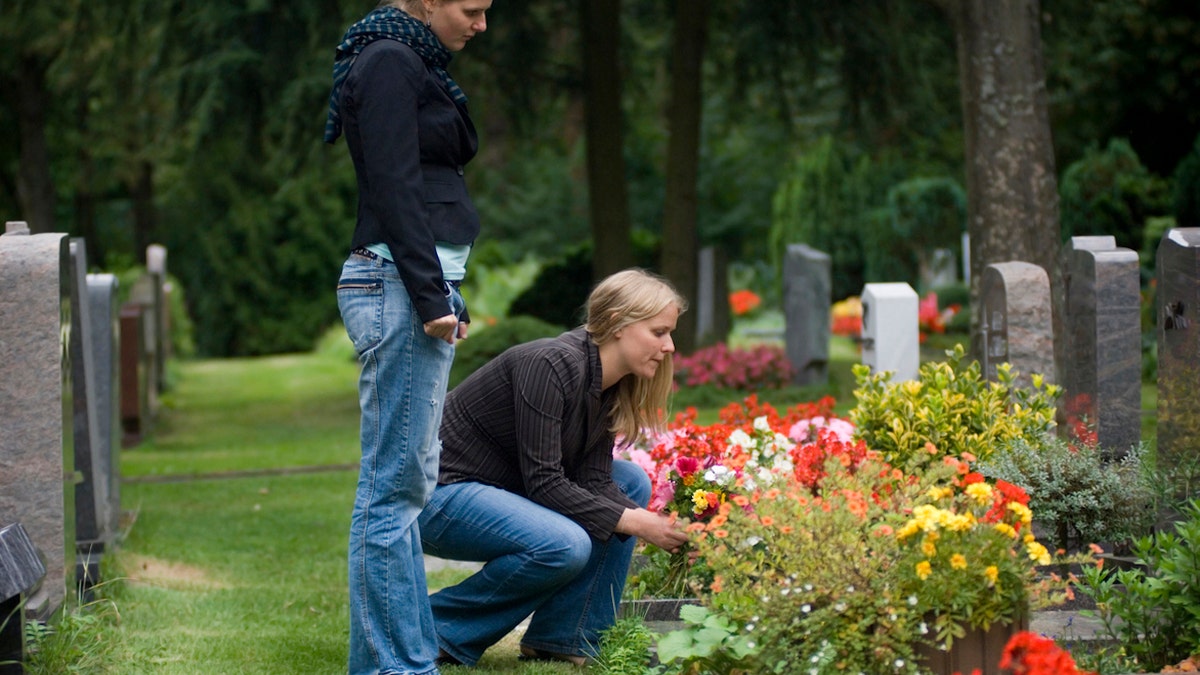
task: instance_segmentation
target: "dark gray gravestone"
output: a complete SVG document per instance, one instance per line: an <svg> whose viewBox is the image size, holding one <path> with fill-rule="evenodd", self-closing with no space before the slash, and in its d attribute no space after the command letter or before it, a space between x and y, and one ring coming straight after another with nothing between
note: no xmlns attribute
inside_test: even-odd
<svg viewBox="0 0 1200 675"><path fill-rule="evenodd" d="M116 292L118 287L117 276L110 274L87 274L87 280L90 303L91 341L95 378L97 443L100 471L105 478L100 510L101 539L107 543L114 541L119 531L120 509L120 473L119 468L120 426L119 330Z"/></svg>
<svg viewBox="0 0 1200 675"><path fill-rule="evenodd" d="M21 664L24 660L24 631L25 617L23 596L33 590L44 575L46 570L30 538L20 522L0 527L0 675L20 675L23 671Z"/></svg>
<svg viewBox="0 0 1200 675"><path fill-rule="evenodd" d="M783 282L786 355L796 370L793 383L800 386L827 384L831 322L831 260L829 255L803 244L787 245L783 268Z"/></svg>
<svg viewBox="0 0 1200 675"><path fill-rule="evenodd" d="M1176 228L1168 231L1160 242L1157 251L1157 328L1158 362L1157 450L1160 466L1188 466L1200 456L1200 228Z"/></svg>
<svg viewBox="0 0 1200 675"><path fill-rule="evenodd" d="M1054 382L1053 328L1051 310L1051 293L1048 275L1041 266L1024 262L1007 262L987 265L981 277L980 292L982 304L980 329L984 352L981 362L985 376L990 380L996 380L996 365L1008 362L1018 374L1017 385L1029 388L1033 374L1041 374L1046 382Z"/></svg>
<svg viewBox="0 0 1200 675"><path fill-rule="evenodd" d="M42 585L26 598L25 609L32 619L47 620L62 607L69 586L74 589L75 558L74 459L71 341L78 337L72 334L69 276L71 261L69 242L64 233L29 234L23 223L9 223L0 239L0 430L0 523L21 523L45 561L46 575Z"/></svg>
<svg viewBox="0 0 1200 675"><path fill-rule="evenodd" d="M94 341L90 296L87 283L87 261L85 240L73 237L69 242L71 261L69 271L71 318L70 360L72 364L74 444L74 465L81 478L75 489L75 526L77 557L76 577L80 587L86 591L99 580L99 555L104 546L108 484L98 422Z"/></svg>
<svg viewBox="0 0 1200 675"><path fill-rule="evenodd" d="M1062 406L1066 416L1066 432L1071 433L1086 426L1109 456L1120 457L1140 441L1141 359L1139 260L1135 251L1116 247L1113 236L1073 237L1064 248L1065 300L1064 314L1065 366L1061 383L1065 390Z"/></svg>

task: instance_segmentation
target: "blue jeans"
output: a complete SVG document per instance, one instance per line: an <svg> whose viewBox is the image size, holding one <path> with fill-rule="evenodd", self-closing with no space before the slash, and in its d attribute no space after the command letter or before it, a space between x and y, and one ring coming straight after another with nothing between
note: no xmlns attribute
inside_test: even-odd
<svg viewBox="0 0 1200 675"><path fill-rule="evenodd" d="M353 675L436 674L437 641L428 599L423 553L416 521L436 483L440 446L437 436L454 346L426 335L394 264L352 254L344 265L336 294L343 322L362 364L359 382L362 456L349 538L350 635L349 672ZM448 297L456 313L462 312L463 302L455 289Z"/></svg>
<svg viewBox="0 0 1200 675"><path fill-rule="evenodd" d="M486 649L501 639L533 613L521 645L562 654L595 656L601 632L613 625L637 538L615 536L603 542L590 537L583 528L565 516L508 491L476 482L438 485L419 521L425 551L440 558L484 562L482 569L458 585L436 592L430 599L441 648L464 664L474 665ZM613 479L626 495L643 506L650 500L650 481L643 470L630 462L614 460Z"/></svg>

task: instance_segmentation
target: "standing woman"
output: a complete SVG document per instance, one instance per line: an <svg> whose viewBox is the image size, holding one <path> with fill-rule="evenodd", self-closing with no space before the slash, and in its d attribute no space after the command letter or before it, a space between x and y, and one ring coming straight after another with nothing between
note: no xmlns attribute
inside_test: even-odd
<svg viewBox="0 0 1200 675"><path fill-rule="evenodd" d="M336 291L341 315L362 367L359 381L362 457L349 539L350 631L350 674L436 674L437 644L430 611L417 518L435 485L439 450L437 435L455 341L466 337L468 317L458 286L465 275L466 259L479 230L479 218L466 190L462 168L477 152L477 139L463 93L446 70L452 54L487 27L485 15L492 0L390 0L351 26L337 48L325 141L332 143L343 133L356 171L359 195L356 227Z"/></svg>
<svg viewBox="0 0 1200 675"><path fill-rule="evenodd" d="M641 270L627 270L608 277L595 288L588 299L586 325L561 335L512 347L471 375L448 395L441 433L443 447L438 485L419 522L426 550L442 558L484 562L482 569L468 579L431 596L435 624L444 659L474 666L485 650L533 614L520 646L523 658L582 662L596 653L600 633L614 623L637 536L666 550L676 550L687 538L674 519L647 511L651 483L643 470L632 463L612 459L615 435L633 443L648 430L659 429L673 382L671 333L687 303L665 280Z"/></svg>

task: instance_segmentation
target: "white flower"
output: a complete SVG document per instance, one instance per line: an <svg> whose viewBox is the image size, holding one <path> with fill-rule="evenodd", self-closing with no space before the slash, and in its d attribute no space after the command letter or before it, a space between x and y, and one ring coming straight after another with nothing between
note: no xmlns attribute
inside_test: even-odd
<svg viewBox="0 0 1200 675"><path fill-rule="evenodd" d="M772 432L771 428L766 416L761 416L754 419L753 424L753 428L758 431L767 432Z"/></svg>
<svg viewBox="0 0 1200 675"><path fill-rule="evenodd" d="M753 440L745 431L738 429L731 433L728 439L728 444L732 446L736 445L744 449L749 448L753 446Z"/></svg>
<svg viewBox="0 0 1200 675"><path fill-rule="evenodd" d="M811 605L806 603L806 604L802 605L801 610L804 613L809 613L811 610Z"/></svg>
<svg viewBox="0 0 1200 675"><path fill-rule="evenodd" d="M924 635L928 633L928 627L925 622L921 622L918 628L920 634Z"/></svg>
<svg viewBox="0 0 1200 675"><path fill-rule="evenodd" d="M898 669L903 667L905 663L903 659L899 658L897 658L894 663L894 667Z"/></svg>
<svg viewBox="0 0 1200 675"><path fill-rule="evenodd" d="M852 593L855 592L855 588L853 585L849 585L846 589L848 593Z"/></svg>
<svg viewBox="0 0 1200 675"><path fill-rule="evenodd" d="M838 612L844 612L848 606L844 602L838 602L833 608Z"/></svg>
<svg viewBox="0 0 1200 675"><path fill-rule="evenodd" d="M914 595L910 595L908 599L908 604L911 606L916 606L918 601L917 597Z"/></svg>

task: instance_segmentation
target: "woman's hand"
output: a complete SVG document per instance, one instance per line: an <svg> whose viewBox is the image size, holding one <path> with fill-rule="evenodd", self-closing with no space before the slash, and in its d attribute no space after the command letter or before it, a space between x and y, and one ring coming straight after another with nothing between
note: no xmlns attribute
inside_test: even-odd
<svg viewBox="0 0 1200 675"><path fill-rule="evenodd" d="M460 325L457 317L452 313L424 323L424 332L429 336L454 344Z"/></svg>
<svg viewBox="0 0 1200 675"><path fill-rule="evenodd" d="M616 532L636 536L664 550L671 552L676 552L680 546L688 540L683 528L683 524L677 521L673 515L669 516L658 514L642 508L634 509L625 509L616 527Z"/></svg>

